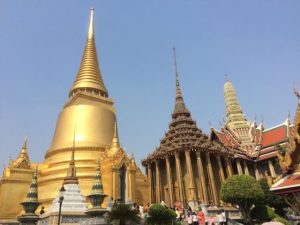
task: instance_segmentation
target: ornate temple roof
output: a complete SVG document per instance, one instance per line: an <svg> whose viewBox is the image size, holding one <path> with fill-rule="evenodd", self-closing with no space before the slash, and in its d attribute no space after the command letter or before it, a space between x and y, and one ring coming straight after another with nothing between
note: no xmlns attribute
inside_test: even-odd
<svg viewBox="0 0 300 225"><path fill-rule="evenodd" d="M219 130L211 127L211 139L219 142L225 145L225 146L233 148L237 157L243 157L249 160L263 160L275 157L276 153L274 146L278 144L284 146L286 145L288 139L291 126L289 118L282 123L274 127L265 130L262 122L257 126L255 121L251 123L247 120L241 109L236 92L232 83L226 80L224 87L224 96L226 108L226 123L224 127Z"/></svg>
<svg viewBox="0 0 300 225"><path fill-rule="evenodd" d="M158 148L142 162L144 164L150 161L160 158L164 158L166 155L173 154L177 151L196 151L194 150L207 151L227 155L233 156L232 152L222 144L210 140L208 136L202 132L202 130L197 127L196 121L193 120L190 112L185 105L180 85L175 52L175 48L174 51L175 70L176 78L176 91L175 104L174 109L172 115L172 119L169 125L169 129L161 140Z"/></svg>

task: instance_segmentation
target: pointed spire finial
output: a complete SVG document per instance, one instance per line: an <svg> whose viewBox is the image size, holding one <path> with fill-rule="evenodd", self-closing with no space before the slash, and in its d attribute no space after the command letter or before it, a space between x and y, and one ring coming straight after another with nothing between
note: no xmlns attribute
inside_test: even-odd
<svg viewBox="0 0 300 225"><path fill-rule="evenodd" d="M91 8L90 11L90 21L88 34L88 38L90 39L94 37L94 8Z"/></svg>
<svg viewBox="0 0 300 225"><path fill-rule="evenodd" d="M175 68L176 84L176 97L174 113L181 112L188 112L188 111L185 106L181 90L180 85L179 79L179 75L177 66L176 51L175 47L173 47L174 63Z"/></svg>
<svg viewBox="0 0 300 225"><path fill-rule="evenodd" d="M173 47L174 62L175 72L176 78L176 82L180 83L179 82L179 77L177 65L176 53L176 49L177 48Z"/></svg>
<svg viewBox="0 0 300 225"><path fill-rule="evenodd" d="M229 78L227 74L225 74L225 83L228 82L229 82Z"/></svg>
<svg viewBox="0 0 300 225"><path fill-rule="evenodd" d="M80 66L78 73L69 93L69 97L71 97L79 91L85 92L87 90L92 94L104 97L108 97L108 92L104 84L99 66L95 40L94 35L94 11L93 7L90 11L90 20L87 40L86 43Z"/></svg>
<svg viewBox="0 0 300 225"><path fill-rule="evenodd" d="M78 179L76 174L75 157L75 150L76 132L76 123L74 126L73 147L72 148L71 158L67 172L67 175L64 180L64 184L78 184Z"/></svg>
<svg viewBox="0 0 300 225"><path fill-rule="evenodd" d="M208 124L211 129L213 128L213 126L210 120L208 120Z"/></svg>
<svg viewBox="0 0 300 225"><path fill-rule="evenodd" d="M114 155L121 147L119 142L118 131L117 125L117 121L115 121L114 132L114 138L113 136L112 144L110 150L111 155Z"/></svg>
<svg viewBox="0 0 300 225"><path fill-rule="evenodd" d="M25 136L23 146L22 144L22 149L27 149L27 146L28 138L29 137Z"/></svg>

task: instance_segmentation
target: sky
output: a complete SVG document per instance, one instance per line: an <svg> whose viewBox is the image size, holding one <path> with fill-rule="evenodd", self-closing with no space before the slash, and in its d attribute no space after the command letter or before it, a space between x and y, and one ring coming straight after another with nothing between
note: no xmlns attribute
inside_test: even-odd
<svg viewBox="0 0 300 225"><path fill-rule="evenodd" d="M62 1L19 1L1 0L0 5L0 169L8 165L9 158L15 159L19 153L25 137L28 136L28 150L30 158L33 162L43 162L45 153L50 145L58 116L68 98L68 93L78 71L87 35L90 8L95 7L95 36L102 75L110 96L115 101L120 141L128 154L134 154L138 163L157 147L168 128L175 101L175 78L172 47L176 47L178 68L184 100L199 128L209 135L208 120L218 129L226 116L223 92L226 73L236 89L241 106L248 120L252 121L256 114L258 123L263 119L265 128L273 127L283 122L290 112L293 119L297 104L292 88L295 83L300 90L300 28L300 1L264 0L241 1L159 0L149 1L131 0L123 1L119 0L83 1L76 0Z"/></svg>

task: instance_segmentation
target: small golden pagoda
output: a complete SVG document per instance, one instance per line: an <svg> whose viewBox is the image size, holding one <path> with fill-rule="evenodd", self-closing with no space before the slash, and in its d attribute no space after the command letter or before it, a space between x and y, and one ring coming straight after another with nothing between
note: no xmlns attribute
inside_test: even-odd
<svg viewBox="0 0 300 225"><path fill-rule="evenodd" d="M148 184L144 176L132 157L129 157L120 145L118 137L116 118L116 113L113 100L109 98L108 90L105 87L99 65L96 48L94 29L94 10L91 9L88 35L79 71L73 84L69 92L69 97L59 115L56 126L51 145L46 153L44 162L37 164L30 161L27 152L27 141L25 141L19 156L16 160L12 160L7 168L4 169L3 175L0 180L0 223L4 221L13 221L23 212L20 204L27 192L35 166L38 165L39 202L44 206L46 211L56 196L64 180L71 156L73 147L74 147L76 152L75 159L78 179L83 196L89 195L94 179L98 159L100 158L104 191L108 195L115 200L138 202L150 202L148 195L142 195L148 191Z"/></svg>

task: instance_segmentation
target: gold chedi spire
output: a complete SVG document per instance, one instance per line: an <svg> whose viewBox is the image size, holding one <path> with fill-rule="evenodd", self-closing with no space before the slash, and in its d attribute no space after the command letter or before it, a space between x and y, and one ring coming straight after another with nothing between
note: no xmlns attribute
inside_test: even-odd
<svg viewBox="0 0 300 225"><path fill-rule="evenodd" d="M70 91L70 97L76 93L76 92L81 91L88 92L97 95L108 97L108 93L103 81L101 72L99 66L96 47L94 36L94 9L91 9L90 14L90 22L89 27L88 36L80 67L79 71L72 87Z"/></svg>
<svg viewBox="0 0 300 225"><path fill-rule="evenodd" d="M183 98L180 86L179 77L179 75L177 65L176 55L176 51L175 47L173 48L174 60L175 71L176 81L176 96L175 103L174 114L183 112L187 112Z"/></svg>
<svg viewBox="0 0 300 225"><path fill-rule="evenodd" d="M24 158L28 160L29 162L29 159L27 151L27 145L28 139L29 138L25 137L24 142L22 146L22 148L18 158L20 158L24 159Z"/></svg>
<svg viewBox="0 0 300 225"><path fill-rule="evenodd" d="M231 82L229 82L227 76L226 77L226 81L224 85L224 94L226 109L226 125L233 129L239 128L248 127L247 121L244 114L243 113L240 105L238 99L235 89Z"/></svg>
<svg viewBox="0 0 300 225"><path fill-rule="evenodd" d="M110 150L111 155L113 155L117 153L121 147L119 141L118 133L117 122L115 122L114 133L114 138L113 136L112 144Z"/></svg>

